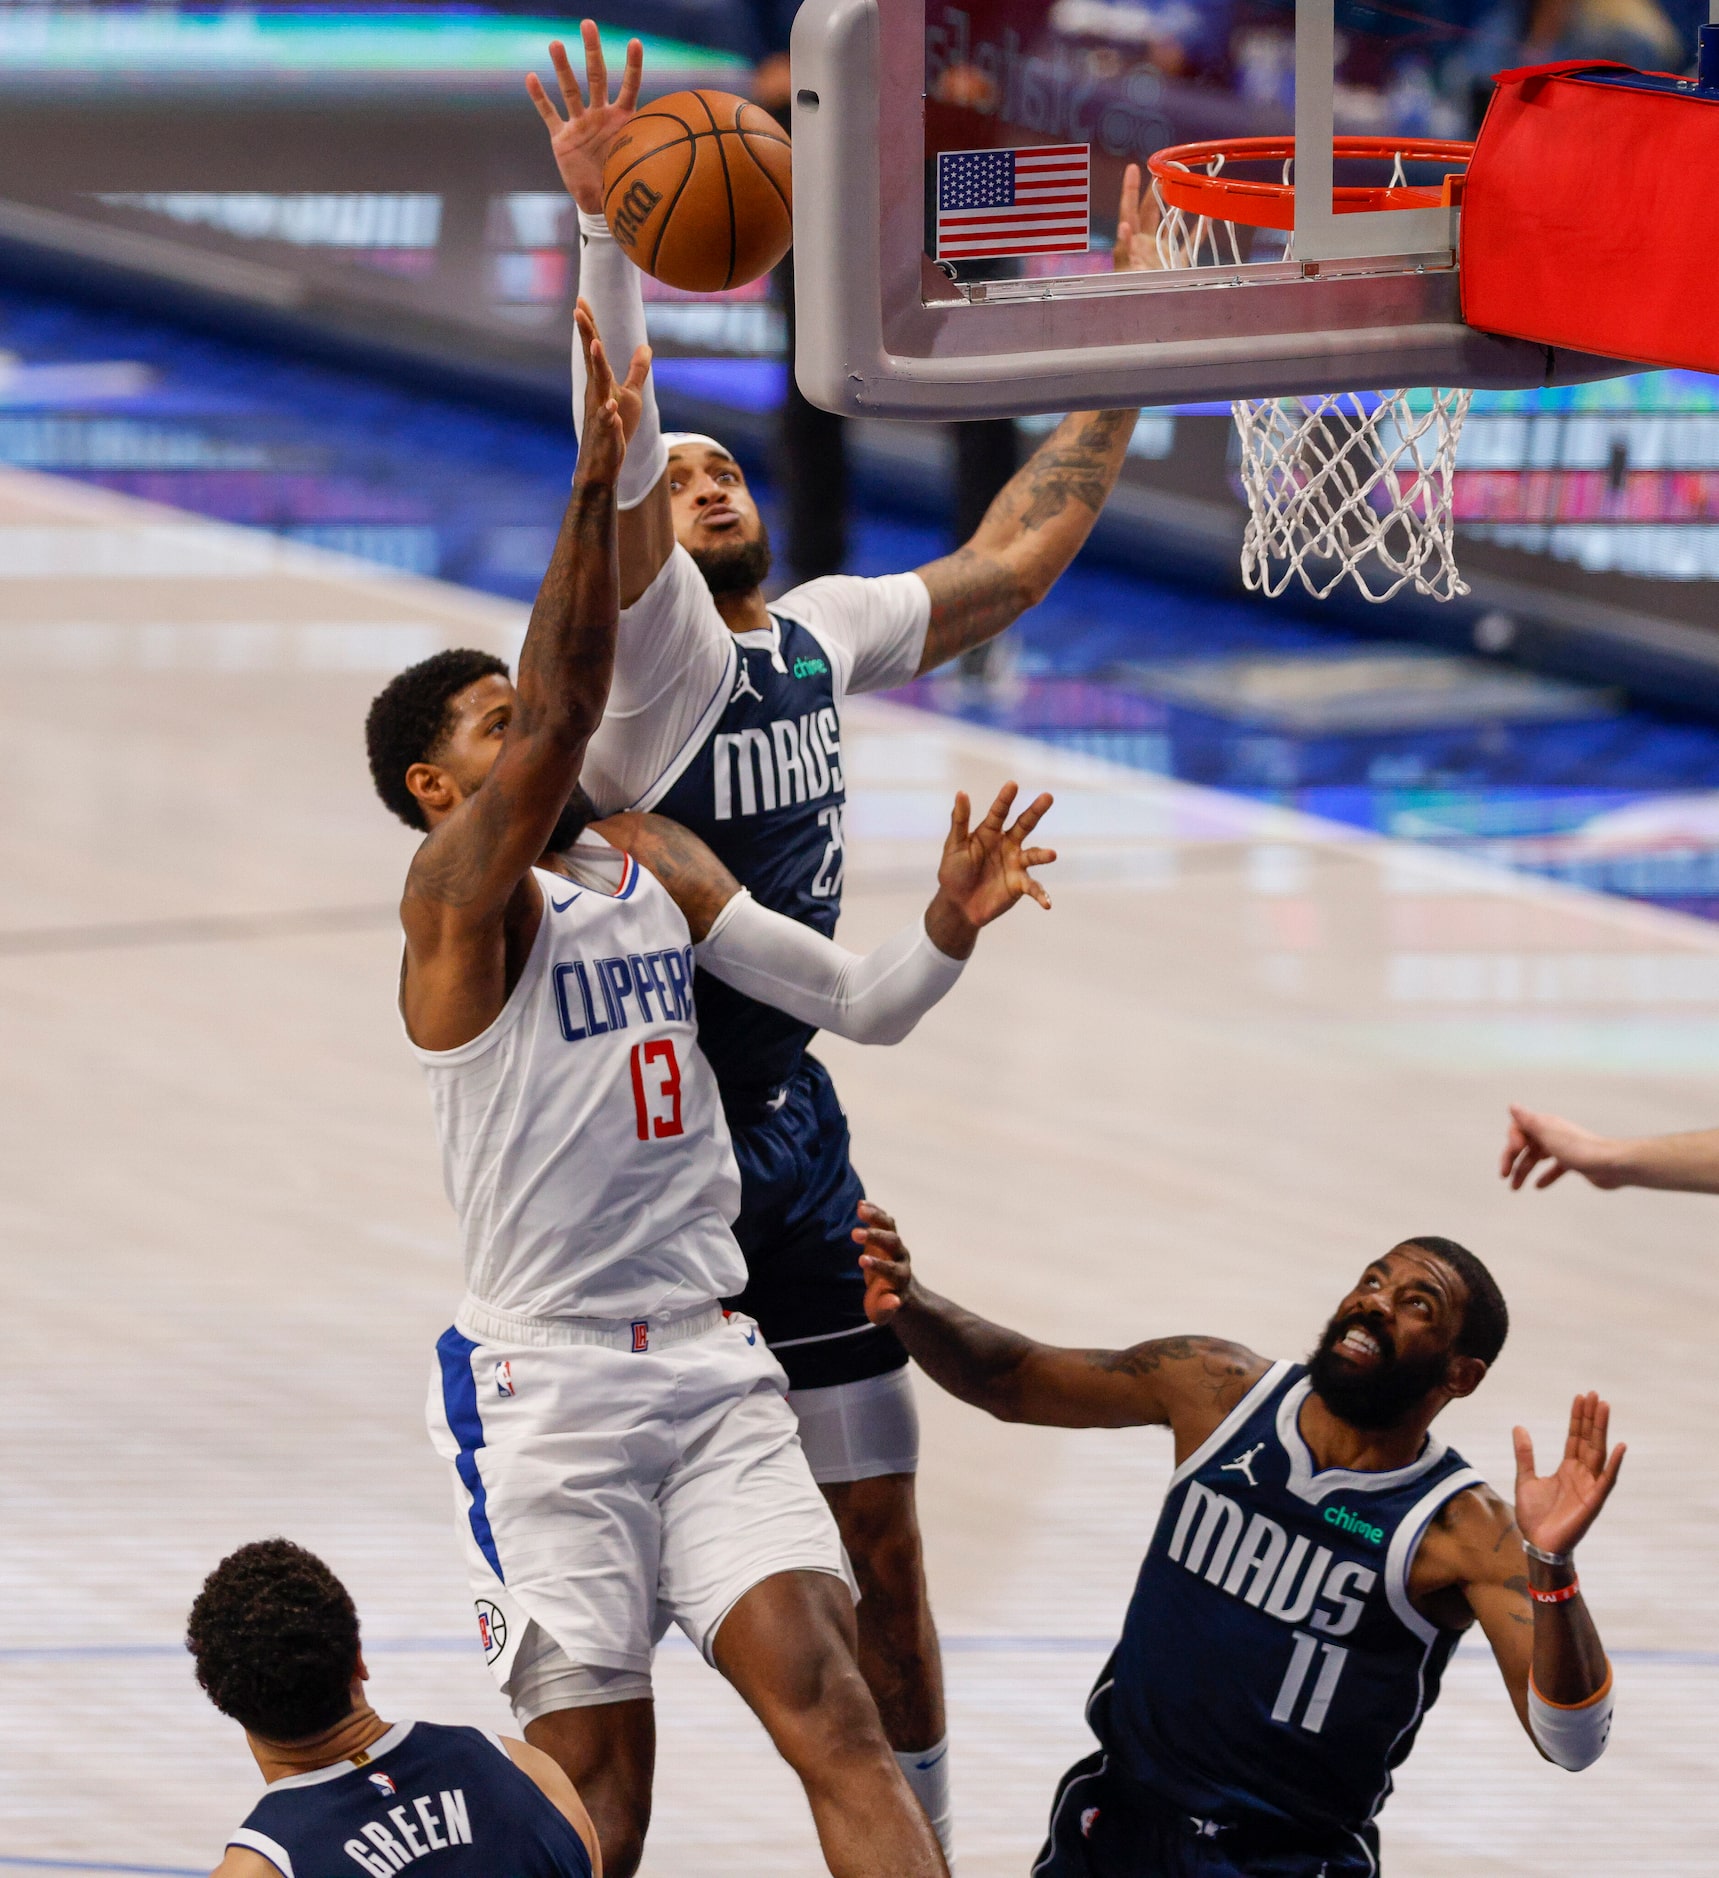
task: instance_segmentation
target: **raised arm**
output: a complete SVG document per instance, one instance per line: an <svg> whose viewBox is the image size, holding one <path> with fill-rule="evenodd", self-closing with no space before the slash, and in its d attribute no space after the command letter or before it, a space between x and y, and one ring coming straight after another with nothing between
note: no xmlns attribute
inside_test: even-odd
<svg viewBox="0 0 1719 1878"><path fill-rule="evenodd" d="M982 823L970 829L968 798L958 793L939 871L939 888L923 918L864 955L854 954L812 929L754 902L702 840L680 825L657 815L627 813L597 825L606 839L631 853L664 884L688 920L701 966L732 987L807 1022L863 1044L896 1044L953 986L982 929L1026 896L1047 907L1049 898L1029 870L1055 861L1055 851L1024 846L1053 799L1042 794L1005 828L1017 785L1005 784Z"/></svg>
<svg viewBox="0 0 1719 1878"><path fill-rule="evenodd" d="M1719 1128L1646 1138L1606 1138L1555 1115L1538 1113L1513 1105L1499 1174L1519 1191L1537 1166L1546 1164L1533 1186L1544 1189L1572 1170L1603 1191L1628 1186L1719 1194Z"/></svg>
<svg viewBox="0 0 1719 1878"><path fill-rule="evenodd" d="M1179 1460L1196 1450L1270 1365L1244 1347L1206 1336L1153 1339L1122 1350L1075 1349L1044 1344L987 1321L928 1290L913 1277L910 1258L887 1212L863 1202L854 1239L865 1249L859 1261L866 1278L865 1310L873 1323L893 1328L918 1364L945 1390L1001 1420L1059 1427L1171 1426Z"/></svg>
<svg viewBox="0 0 1719 1878"><path fill-rule="evenodd" d="M588 97L582 92L563 43L555 40L549 47L565 118L535 73L527 75L526 88L549 134L551 150L564 185L577 206L580 229L580 292L617 357L629 356L647 340L640 272L615 240L603 212L602 175L609 154L635 109L642 79L642 44L630 39L619 93L612 102L598 25L588 19L581 22ZM668 559L675 542L666 475L667 460L652 383L643 379L636 407L623 400L622 413L628 436L627 458L617 489L621 605L630 606L644 593ZM584 409L581 350L576 340L573 350L573 395L576 426Z"/></svg>
<svg viewBox="0 0 1719 1878"><path fill-rule="evenodd" d="M929 671L1003 631L1023 612L1043 599L1084 543L1116 482L1139 413L1135 410L1077 413L1066 418L994 499L978 530L962 548L917 570L931 596L931 612L920 671ZM1114 258L1116 271L1140 271L1157 267L1148 200L1143 217L1140 168L1130 164L1124 174Z"/></svg>
<svg viewBox="0 0 1719 1878"><path fill-rule="evenodd" d="M452 1049L480 1034L501 1010L507 995L509 939L517 961L534 934L542 903L530 875L576 782L586 745L601 717L609 686L618 613L614 494L624 444L612 377L588 310L582 303L577 313L587 364L586 434L567 510L527 627L512 705L498 707L499 752L483 781L434 816L434 825L411 863L401 909L407 949L401 1001L410 1035L425 1049Z"/></svg>
<svg viewBox="0 0 1719 1878"><path fill-rule="evenodd" d="M1464 1596L1492 1646L1519 1718L1542 1756L1573 1772L1596 1761L1605 1746L1611 1715L1611 1668L1581 1592L1573 1555L1614 1487L1625 1451L1621 1445L1608 1455L1609 1406L1591 1393L1574 1399L1564 1455L1553 1475L1536 1476L1532 1443L1525 1428L1514 1430L1517 1466L1514 1514L1491 1492L1462 1496L1444 1533L1430 1533L1422 1551L1456 1556Z"/></svg>
<svg viewBox="0 0 1719 1878"><path fill-rule="evenodd" d="M1137 415L1131 411L1077 413L1066 418L995 498L974 536L954 553L917 569L931 597L930 617L920 671L928 672L968 649L994 637L1044 597L1084 543L1117 478Z"/></svg>

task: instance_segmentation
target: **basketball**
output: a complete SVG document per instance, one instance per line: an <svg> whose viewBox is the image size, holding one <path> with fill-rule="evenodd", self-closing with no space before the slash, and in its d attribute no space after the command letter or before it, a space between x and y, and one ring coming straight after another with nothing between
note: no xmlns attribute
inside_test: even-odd
<svg viewBox="0 0 1719 1878"><path fill-rule="evenodd" d="M768 272L784 256L792 240L791 143L785 131L761 108L731 93L700 89L672 93L638 110L619 135L603 169L603 210L615 238L639 267L669 286L693 292L713 292L745 284Z"/></svg>

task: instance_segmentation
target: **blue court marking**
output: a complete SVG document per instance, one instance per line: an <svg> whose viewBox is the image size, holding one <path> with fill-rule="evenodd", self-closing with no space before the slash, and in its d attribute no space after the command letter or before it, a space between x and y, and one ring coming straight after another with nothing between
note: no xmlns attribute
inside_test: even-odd
<svg viewBox="0 0 1719 1878"><path fill-rule="evenodd" d="M15 1856L0 1856L0 1867L20 1869L165 1875L165 1878L208 1878L204 1867L186 1868L147 1864L115 1863Z"/></svg>
<svg viewBox="0 0 1719 1878"><path fill-rule="evenodd" d="M950 1655L1029 1654L1059 1655L1107 1652L1115 1645L1116 1637L1001 1635L945 1636L940 1639L943 1652ZM0 1662L58 1660L183 1657L184 1647L174 1642L161 1644L34 1646L0 1647ZM1607 1652L1613 1662L1656 1667L1719 1669L1719 1651L1686 1650L1663 1648L1622 1648ZM469 1654L475 1646L465 1638L364 1639L365 1655ZM690 1650L694 1647L678 1632L671 1632L658 1647L667 1651Z"/></svg>
<svg viewBox="0 0 1719 1878"><path fill-rule="evenodd" d="M505 1581L487 1512L487 1491L478 1466L476 1453L485 1443L471 1362L477 1344L450 1327L438 1341L437 1350L443 1381L444 1407L450 1430L460 1445L455 1467L471 1498L469 1517L473 1537L499 1580Z"/></svg>

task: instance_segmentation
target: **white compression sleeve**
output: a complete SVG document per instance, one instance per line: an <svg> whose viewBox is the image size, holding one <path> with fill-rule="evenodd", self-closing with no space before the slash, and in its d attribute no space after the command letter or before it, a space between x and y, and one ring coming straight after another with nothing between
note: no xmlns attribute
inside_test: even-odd
<svg viewBox="0 0 1719 1878"><path fill-rule="evenodd" d="M640 274L615 240L602 214L578 213L581 240L579 293L588 303L617 379L625 375L636 347L648 342ZM641 420L629 444L617 486L617 507L628 510L641 503L665 471L667 460L651 377L646 379ZM576 435L582 426L585 390L583 352L575 329L572 348L572 405Z"/></svg>
<svg viewBox="0 0 1719 1878"><path fill-rule="evenodd" d="M796 921L761 907L744 888L722 909L705 939L694 949L697 962L732 988L825 1030L864 1044L893 1044L908 1035L922 1015L947 994L961 974L964 962L947 957L933 945L920 921L863 956L855 955Z"/></svg>
<svg viewBox="0 0 1719 1878"><path fill-rule="evenodd" d="M1551 1762L1570 1772L1581 1771L1596 1762L1603 1753L1609 1737L1613 1710L1613 1685L1610 1665L1603 1688L1587 1702L1575 1708L1554 1704L1542 1697L1530 1677L1528 1706L1531 1729L1534 1739Z"/></svg>

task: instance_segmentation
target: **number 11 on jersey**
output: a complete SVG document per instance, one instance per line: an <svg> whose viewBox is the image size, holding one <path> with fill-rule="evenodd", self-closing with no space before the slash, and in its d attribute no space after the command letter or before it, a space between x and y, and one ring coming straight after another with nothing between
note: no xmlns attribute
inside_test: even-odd
<svg viewBox="0 0 1719 1878"><path fill-rule="evenodd" d="M636 1115L637 1138L642 1141L683 1135L681 1107L681 1074L672 1039L660 1038L634 1045L629 1056Z"/></svg>
<svg viewBox="0 0 1719 1878"><path fill-rule="evenodd" d="M1348 1654L1346 1649L1298 1631L1294 1636L1292 1656L1271 1714L1273 1722L1291 1722L1316 1654L1323 1652L1323 1661L1300 1721L1301 1728L1316 1734L1321 1732Z"/></svg>

